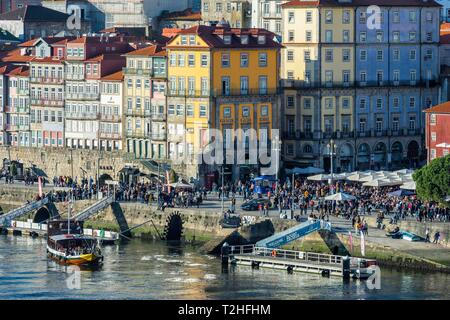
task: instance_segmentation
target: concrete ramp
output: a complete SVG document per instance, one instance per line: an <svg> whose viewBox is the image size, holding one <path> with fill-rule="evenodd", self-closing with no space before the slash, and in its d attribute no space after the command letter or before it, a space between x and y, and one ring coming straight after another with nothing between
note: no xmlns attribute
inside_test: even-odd
<svg viewBox="0 0 450 320"><path fill-rule="evenodd" d="M96 214L106 208L113 203L114 199L114 195L110 195L96 202L82 211L75 215L73 219L77 221L90 219L89 218L92 216Z"/></svg>
<svg viewBox="0 0 450 320"><path fill-rule="evenodd" d="M326 222L322 220L316 220L314 221L307 221L303 223L297 225L282 232L277 233L265 239L259 241L255 244L258 247L277 248L296 240L309 234L320 230L325 229L331 231L331 224Z"/></svg>
<svg viewBox="0 0 450 320"><path fill-rule="evenodd" d="M12 220L36 210L49 203L49 199L46 197L40 200L34 201L33 201L22 206L18 208L12 210L5 214L0 216L0 226L8 227Z"/></svg>

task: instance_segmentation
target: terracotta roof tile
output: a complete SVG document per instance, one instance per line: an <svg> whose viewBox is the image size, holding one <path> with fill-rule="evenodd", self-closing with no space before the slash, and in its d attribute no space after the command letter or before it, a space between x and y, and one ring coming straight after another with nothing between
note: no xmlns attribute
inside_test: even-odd
<svg viewBox="0 0 450 320"><path fill-rule="evenodd" d="M424 112L429 113L450 113L450 101L443 103L424 110Z"/></svg>
<svg viewBox="0 0 450 320"><path fill-rule="evenodd" d="M158 45L150 45L150 46L127 53L126 56L166 56L166 51L162 46Z"/></svg>
<svg viewBox="0 0 450 320"><path fill-rule="evenodd" d="M344 7L369 6L373 5L382 6L406 6L411 7L415 6L420 7L440 7L440 4L433 0L423 1L425 0L356 0L345 2L340 2L337 0L317 0L313 1L297 0L293 0L282 5L283 8L298 7L316 7L321 6L326 7L333 6Z"/></svg>
<svg viewBox="0 0 450 320"><path fill-rule="evenodd" d="M100 79L102 81L123 81L124 78L123 71L119 71L105 76Z"/></svg>

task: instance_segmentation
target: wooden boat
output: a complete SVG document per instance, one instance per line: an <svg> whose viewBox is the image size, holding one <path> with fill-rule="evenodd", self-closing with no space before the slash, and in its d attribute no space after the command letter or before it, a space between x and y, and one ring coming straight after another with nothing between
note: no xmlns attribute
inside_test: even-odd
<svg viewBox="0 0 450 320"><path fill-rule="evenodd" d="M83 234L82 222L74 221L73 222L60 220L56 220L48 222L48 227L47 250L48 257L62 264L67 265L90 266L102 264L103 256L99 247L98 241L95 237L89 236Z"/></svg>

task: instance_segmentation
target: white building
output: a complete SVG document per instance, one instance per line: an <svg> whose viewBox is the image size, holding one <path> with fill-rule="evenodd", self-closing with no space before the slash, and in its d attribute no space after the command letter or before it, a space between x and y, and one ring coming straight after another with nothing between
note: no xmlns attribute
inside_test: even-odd
<svg viewBox="0 0 450 320"><path fill-rule="evenodd" d="M284 3L289 2L289 0L252 0L252 28L263 28L270 31L275 33L280 36L282 32L282 10L281 5Z"/></svg>

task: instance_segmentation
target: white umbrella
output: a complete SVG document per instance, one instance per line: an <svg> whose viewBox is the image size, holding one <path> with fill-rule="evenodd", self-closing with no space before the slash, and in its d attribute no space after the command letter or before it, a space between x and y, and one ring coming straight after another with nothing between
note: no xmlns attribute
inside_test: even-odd
<svg viewBox="0 0 450 320"><path fill-rule="evenodd" d="M346 180L358 182L361 181L362 178L365 178L369 176L369 174L363 173L353 173L345 178L348 179Z"/></svg>
<svg viewBox="0 0 450 320"><path fill-rule="evenodd" d="M307 178L307 180L318 181L324 181L329 179L330 177L330 175L320 174L312 176L311 176Z"/></svg>
<svg viewBox="0 0 450 320"><path fill-rule="evenodd" d="M176 188L192 189L193 187L192 185L183 183L182 182L178 182L176 183L171 183L170 186Z"/></svg>
<svg viewBox="0 0 450 320"><path fill-rule="evenodd" d="M324 198L324 200L337 201L345 201L354 200L357 198L353 196L345 193L335 193L337 194L330 195Z"/></svg>
<svg viewBox="0 0 450 320"><path fill-rule="evenodd" d="M413 181L408 181L410 182L406 182L400 186L401 189L412 190L416 190L416 183Z"/></svg>
<svg viewBox="0 0 450 320"><path fill-rule="evenodd" d="M446 202L450 202L450 195L446 196L445 200Z"/></svg>
<svg viewBox="0 0 450 320"><path fill-rule="evenodd" d="M402 183L402 182L398 180L382 179L375 179L377 180L370 181L363 183L363 186L372 187L380 187L397 185L401 185Z"/></svg>
<svg viewBox="0 0 450 320"><path fill-rule="evenodd" d="M414 170L408 169L400 169L402 170L393 171L396 173L400 175L404 175L411 174L415 171Z"/></svg>

